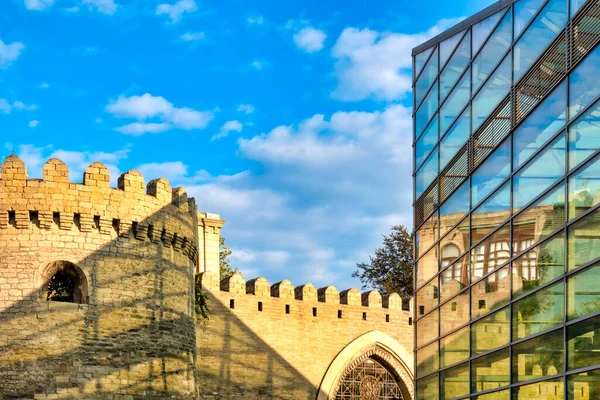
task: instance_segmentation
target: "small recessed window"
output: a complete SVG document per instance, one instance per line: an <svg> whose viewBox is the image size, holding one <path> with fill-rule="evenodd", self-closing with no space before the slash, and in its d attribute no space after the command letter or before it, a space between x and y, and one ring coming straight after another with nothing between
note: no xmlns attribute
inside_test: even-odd
<svg viewBox="0 0 600 400"><path fill-rule="evenodd" d="M451 307L452 307L452 311L456 311L457 309L457 302L452 302Z"/></svg>
<svg viewBox="0 0 600 400"><path fill-rule="evenodd" d="M424 313L424 306L419 306L419 311L420 315L423 315Z"/></svg>
<svg viewBox="0 0 600 400"><path fill-rule="evenodd" d="M261 312L263 311L263 304L262 302L258 302L258 311Z"/></svg>
<svg viewBox="0 0 600 400"><path fill-rule="evenodd" d="M485 309L486 307L486 301L484 300L479 300L479 309Z"/></svg>
<svg viewBox="0 0 600 400"><path fill-rule="evenodd" d="M290 305L285 305L285 312L286 314L290 314Z"/></svg>
<svg viewBox="0 0 600 400"><path fill-rule="evenodd" d="M367 318L367 313L365 312L363 312L362 317L363 320L366 320Z"/></svg>
<svg viewBox="0 0 600 400"><path fill-rule="evenodd" d="M389 323L390 322L390 318L389 314L386 314L386 323Z"/></svg>
<svg viewBox="0 0 600 400"><path fill-rule="evenodd" d="M338 310L338 319L341 319L342 317L342 310Z"/></svg>
<svg viewBox="0 0 600 400"><path fill-rule="evenodd" d="M316 317L317 315L317 308L315 307L313 307L313 317Z"/></svg>
<svg viewBox="0 0 600 400"><path fill-rule="evenodd" d="M413 318L411 317L409 317L409 321L408 322L410 327L413 323Z"/></svg>
<svg viewBox="0 0 600 400"><path fill-rule="evenodd" d="M234 299L230 299L230 303L229 305L230 309L234 309L235 307L235 303Z"/></svg>

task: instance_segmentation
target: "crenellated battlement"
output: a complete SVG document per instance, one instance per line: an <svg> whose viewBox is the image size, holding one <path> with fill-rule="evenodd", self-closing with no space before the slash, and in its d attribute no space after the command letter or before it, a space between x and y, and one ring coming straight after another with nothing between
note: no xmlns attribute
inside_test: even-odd
<svg viewBox="0 0 600 400"><path fill-rule="evenodd" d="M118 188L111 188L109 170L100 162L93 163L84 171L82 183L69 182L69 170L65 163L55 157L46 162L42 169L42 179L29 179L26 164L14 154L6 158L0 169L0 230L19 230L32 229L69 231L77 229L84 234L114 235L120 237L132 237L141 241L147 241L173 248L186 254L195 262L198 256L197 242L197 207L193 198L189 198L184 188L173 188L165 178L150 180L147 185L140 172L133 170L123 173L118 179Z"/></svg>

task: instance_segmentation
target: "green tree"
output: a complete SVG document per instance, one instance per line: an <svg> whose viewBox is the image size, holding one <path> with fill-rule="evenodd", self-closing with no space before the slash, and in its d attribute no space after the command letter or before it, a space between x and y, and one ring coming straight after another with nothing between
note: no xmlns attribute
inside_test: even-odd
<svg viewBox="0 0 600 400"><path fill-rule="evenodd" d="M379 290L383 294L398 293L406 304L413 295L413 276L412 237L407 228L401 225L392 226L390 235L383 235L383 247L375 250L375 257L369 256L370 263L357 263L357 269L352 273L352 277L359 278L363 285L363 289L372 288Z"/></svg>
<svg viewBox="0 0 600 400"><path fill-rule="evenodd" d="M219 256L220 276L220 280L225 279L229 277L235 273L240 273L238 267L234 268L231 266L231 262L228 258L232 253L231 249L225 242L225 238L222 236L220 236L219 243Z"/></svg>

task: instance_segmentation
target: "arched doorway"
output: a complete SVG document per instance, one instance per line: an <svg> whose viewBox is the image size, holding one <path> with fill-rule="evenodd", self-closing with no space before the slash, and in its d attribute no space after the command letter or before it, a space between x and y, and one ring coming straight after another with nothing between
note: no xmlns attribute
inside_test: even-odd
<svg viewBox="0 0 600 400"><path fill-rule="evenodd" d="M65 261L54 261L47 266L41 276L41 282L39 299L43 301L52 301L67 302L83 304L88 304L89 300L88 283L87 279L83 271L78 266L71 262Z"/></svg>
<svg viewBox="0 0 600 400"><path fill-rule="evenodd" d="M337 391L334 400L405 400L406 390L403 390L401 380L390 369L386 368L385 363L372 356L366 358L359 363L348 368L344 372L340 378Z"/></svg>

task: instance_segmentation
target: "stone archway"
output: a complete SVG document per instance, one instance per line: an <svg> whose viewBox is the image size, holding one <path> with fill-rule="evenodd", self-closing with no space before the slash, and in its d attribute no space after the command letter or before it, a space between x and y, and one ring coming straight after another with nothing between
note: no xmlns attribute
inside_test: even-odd
<svg viewBox="0 0 600 400"><path fill-rule="evenodd" d="M82 269L74 263L67 261L61 260L51 262L45 267L39 277L38 288L39 286L39 299L42 301L60 301L84 304L89 304L89 291L88 280ZM62 293L55 293L58 291Z"/></svg>
<svg viewBox="0 0 600 400"><path fill-rule="evenodd" d="M335 400L341 387L349 375L353 374L355 380L357 375L356 371L364 367L366 363L373 363L372 368L378 368L380 378L389 373L386 385L392 385L394 379L400 390L384 390L382 384L376 384L373 378L367 374L362 385L365 392L361 397L372 399L389 398L398 398L404 400L412 400L414 396L413 374L411 368L413 357L405 348L390 336L378 331L374 331L363 335L353 341L342 350L330 365L321 383L317 398L319 400ZM400 397L393 397L390 393L399 393ZM378 393L387 393L385 397L380 397Z"/></svg>

